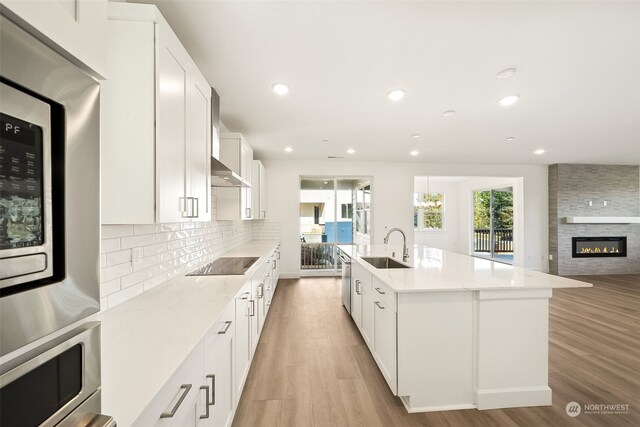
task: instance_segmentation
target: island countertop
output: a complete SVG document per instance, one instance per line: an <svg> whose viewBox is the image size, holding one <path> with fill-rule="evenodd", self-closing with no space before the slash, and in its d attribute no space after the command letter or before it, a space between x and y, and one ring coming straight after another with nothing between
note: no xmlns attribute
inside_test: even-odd
<svg viewBox="0 0 640 427"><path fill-rule="evenodd" d="M419 245L415 247L413 255L406 264L413 268L379 269L364 261L361 257L390 257L402 263L402 248L394 245L338 245L339 249L378 278L397 292L425 292L458 291L542 289L592 287L592 284L480 258L461 254L451 251Z"/></svg>

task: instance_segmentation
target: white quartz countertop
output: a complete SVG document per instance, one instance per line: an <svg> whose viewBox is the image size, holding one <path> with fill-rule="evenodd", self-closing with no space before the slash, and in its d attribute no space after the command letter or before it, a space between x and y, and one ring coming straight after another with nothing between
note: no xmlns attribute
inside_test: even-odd
<svg viewBox="0 0 640 427"><path fill-rule="evenodd" d="M347 255L397 292L461 291L490 290L544 289L561 288L592 287L589 283L552 275L536 271L445 250L418 245L407 263L413 267L406 269L378 269L360 258L365 257L390 257L402 262L402 247L389 245L339 245L338 247ZM392 256L394 251L396 256Z"/></svg>
<svg viewBox="0 0 640 427"><path fill-rule="evenodd" d="M216 322L228 303L232 301L244 285L260 267L279 242L275 241L259 240L250 242L226 253L221 256L261 257L244 275L226 276L180 276L96 316L102 323L102 411L114 417L119 426L130 426L180 365Z"/></svg>

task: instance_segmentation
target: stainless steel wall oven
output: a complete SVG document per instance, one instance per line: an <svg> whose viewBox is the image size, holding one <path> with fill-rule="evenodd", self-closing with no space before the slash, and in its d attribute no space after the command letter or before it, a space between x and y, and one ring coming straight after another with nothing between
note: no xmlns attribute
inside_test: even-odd
<svg viewBox="0 0 640 427"><path fill-rule="evenodd" d="M34 341L99 311L99 84L56 52L17 25L0 4L0 356L6 355Z"/></svg>

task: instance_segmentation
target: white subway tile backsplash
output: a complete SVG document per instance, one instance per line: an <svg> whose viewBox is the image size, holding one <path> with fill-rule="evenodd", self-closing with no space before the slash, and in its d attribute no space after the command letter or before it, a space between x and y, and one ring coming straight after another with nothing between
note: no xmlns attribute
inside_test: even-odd
<svg viewBox="0 0 640 427"><path fill-rule="evenodd" d="M133 273L121 278L121 285L122 289L126 288L141 282L152 277L153 275L153 268L149 266L149 268L142 270L134 272Z"/></svg>
<svg viewBox="0 0 640 427"><path fill-rule="evenodd" d="M120 239L118 238L109 238L107 239L102 239L101 242L101 253L107 253L116 251L120 250Z"/></svg>
<svg viewBox="0 0 640 427"><path fill-rule="evenodd" d="M131 252L130 248L125 250L117 251L106 254L106 267L107 267L127 262L131 262Z"/></svg>
<svg viewBox="0 0 640 427"><path fill-rule="evenodd" d="M280 231L279 223L236 221L213 221L207 222L173 223L142 225L102 225L101 266L101 309L108 309L132 297L155 287L174 277L187 273L209 258L218 256L253 239L279 239ZM133 261L133 256L137 251L143 256L140 260ZM215 197L213 197L213 214L215 218Z"/></svg>
<svg viewBox="0 0 640 427"><path fill-rule="evenodd" d="M105 283L114 279L119 278L131 273L132 271L131 263L123 263L125 264L120 264L109 267L101 268L101 283Z"/></svg>
<svg viewBox="0 0 640 427"><path fill-rule="evenodd" d="M134 225L103 225L101 229L102 233L102 239L116 238L121 237L130 236L134 234Z"/></svg>

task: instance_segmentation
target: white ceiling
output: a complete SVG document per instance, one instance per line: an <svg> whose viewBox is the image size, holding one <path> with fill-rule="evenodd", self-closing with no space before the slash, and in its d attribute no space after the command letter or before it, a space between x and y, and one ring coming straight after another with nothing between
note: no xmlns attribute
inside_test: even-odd
<svg viewBox="0 0 640 427"><path fill-rule="evenodd" d="M230 130L243 132L259 158L325 159L329 154L357 160L547 164L559 162L640 164L640 2L533 2L305 1L143 1L158 4L162 12L222 100L222 119ZM509 94L521 94L521 100L513 107L500 107L498 100ZM290 94L280 98L270 90L274 82L289 84ZM385 97L394 88L406 89L407 96L395 104ZM504 81L496 78L498 70L517 66L517 75ZM444 118L442 112L452 109L458 112L454 117ZM542 147L547 152L539 157L531 152ZM289 155L282 150L287 145L295 149ZM356 154L346 155L346 148L356 148ZM414 158L407 153L414 149L421 153ZM410 137L415 132L423 136L417 140ZM514 135L515 143L505 140Z"/></svg>

